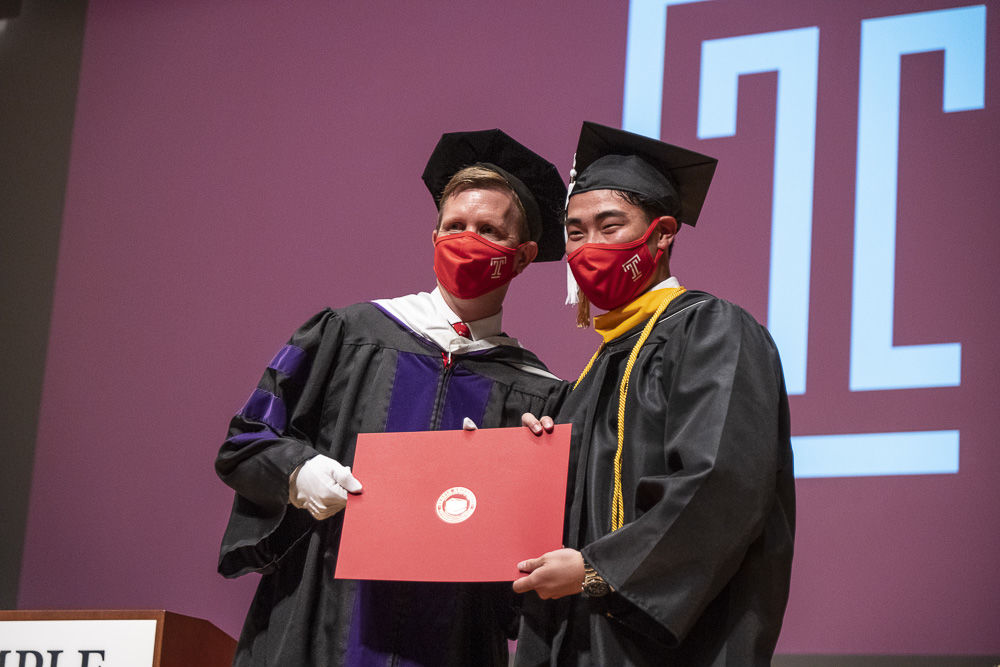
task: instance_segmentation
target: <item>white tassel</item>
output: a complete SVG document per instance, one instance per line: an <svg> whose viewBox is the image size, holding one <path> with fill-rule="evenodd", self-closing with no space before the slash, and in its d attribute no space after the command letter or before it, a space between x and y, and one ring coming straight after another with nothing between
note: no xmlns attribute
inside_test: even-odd
<svg viewBox="0 0 1000 667"><path fill-rule="evenodd" d="M578 303L578 285L567 262L566 270L567 282L567 292L565 305L574 305ZM567 190L567 194L564 211L568 210L568 205L570 197L574 188L577 176L576 167L576 154L574 154L572 167L569 174L570 178ZM568 240L567 232L564 225L564 241Z"/></svg>
<svg viewBox="0 0 1000 667"><path fill-rule="evenodd" d="M568 305L574 305L578 303L578 285L576 282L568 263L566 267L567 285L567 292L565 304Z"/></svg>
<svg viewBox="0 0 1000 667"><path fill-rule="evenodd" d="M564 212L568 207L568 203L575 185L577 175L576 168L576 156L574 153L573 164L569 174L570 178L569 183L567 190L567 194L564 207Z"/></svg>

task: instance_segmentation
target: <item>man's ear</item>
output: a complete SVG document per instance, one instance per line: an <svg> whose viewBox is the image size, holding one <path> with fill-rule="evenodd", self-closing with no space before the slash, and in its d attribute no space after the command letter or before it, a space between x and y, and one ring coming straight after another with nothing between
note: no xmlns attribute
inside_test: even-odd
<svg viewBox="0 0 1000 667"><path fill-rule="evenodd" d="M438 237L438 231L436 227L432 232L432 244L436 243L437 235Z"/></svg>
<svg viewBox="0 0 1000 667"><path fill-rule="evenodd" d="M667 252L677 233L679 224L673 216L661 216L657 221L658 229L661 234L657 242L657 248L665 252Z"/></svg>
<svg viewBox="0 0 1000 667"><path fill-rule="evenodd" d="M533 241L529 241L520 245L517 250L514 269L517 276L520 273L537 257L538 251L537 243Z"/></svg>

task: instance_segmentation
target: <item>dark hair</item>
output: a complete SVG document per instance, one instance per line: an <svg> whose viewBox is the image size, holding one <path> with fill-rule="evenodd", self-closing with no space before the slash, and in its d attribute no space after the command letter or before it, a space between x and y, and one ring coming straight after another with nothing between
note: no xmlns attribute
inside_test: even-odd
<svg viewBox="0 0 1000 667"><path fill-rule="evenodd" d="M611 191L619 198L632 205L642 209L647 216L649 222L658 217L669 215L673 216L674 212L669 210L660 202L651 198L636 193L618 190Z"/></svg>
<svg viewBox="0 0 1000 667"><path fill-rule="evenodd" d="M668 216L675 217L675 212L670 210L660 202L651 198L636 193L619 190L613 190L614 195L629 204L641 209L647 217L647 225L657 218L664 216ZM676 242L676 234L680 227L680 222L678 221L674 240L668 248L667 251L668 258L672 256L672 251Z"/></svg>

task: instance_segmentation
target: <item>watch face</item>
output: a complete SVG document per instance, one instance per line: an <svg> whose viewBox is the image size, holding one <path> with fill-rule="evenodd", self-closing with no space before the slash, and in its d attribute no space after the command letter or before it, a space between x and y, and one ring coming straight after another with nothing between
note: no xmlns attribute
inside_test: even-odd
<svg viewBox="0 0 1000 667"><path fill-rule="evenodd" d="M609 585L602 579L593 579L586 582L583 587L584 593L590 597L598 597L606 595L610 589Z"/></svg>

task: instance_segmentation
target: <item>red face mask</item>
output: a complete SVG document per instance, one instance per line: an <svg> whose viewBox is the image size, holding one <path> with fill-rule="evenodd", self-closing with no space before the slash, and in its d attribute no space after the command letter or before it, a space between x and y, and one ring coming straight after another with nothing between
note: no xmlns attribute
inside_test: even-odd
<svg viewBox="0 0 1000 667"><path fill-rule="evenodd" d="M474 232L438 234L435 243L434 269L438 280L449 293L461 299L471 299L481 296L510 282L515 274L514 268L517 249L499 245Z"/></svg>
<svg viewBox="0 0 1000 667"><path fill-rule="evenodd" d="M577 283L583 292L594 305L604 310L611 310L629 302L637 296L655 269L663 251L659 249L654 259L650 254L647 243L659 222L658 218L651 223L642 237L632 242L619 244L585 243L568 256L568 263Z"/></svg>

